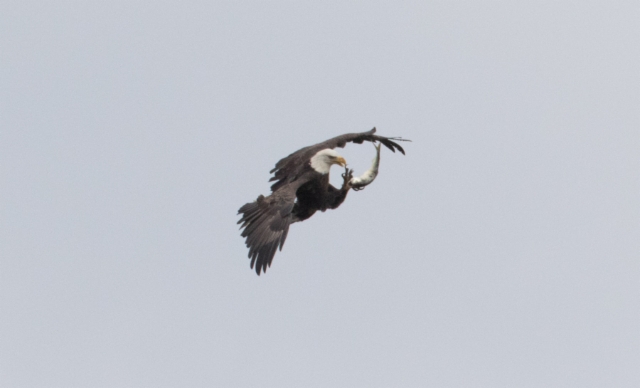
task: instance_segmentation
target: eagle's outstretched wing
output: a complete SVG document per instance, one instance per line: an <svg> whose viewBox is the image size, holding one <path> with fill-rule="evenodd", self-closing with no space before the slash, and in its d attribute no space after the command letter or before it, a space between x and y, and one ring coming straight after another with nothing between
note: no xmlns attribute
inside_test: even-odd
<svg viewBox="0 0 640 388"><path fill-rule="evenodd" d="M282 250L292 218L291 214L296 198L296 186L291 185L282 188L268 197L260 195L256 201L246 204L239 209L238 214L242 214L242 218L238 222L244 230L241 235L246 238L246 245L249 249L248 257L251 258L251 268L255 268L258 275L270 266L278 247Z"/></svg>
<svg viewBox="0 0 640 388"><path fill-rule="evenodd" d="M270 172L275 174L269 181L278 181L270 187L274 192L285 184L293 181L303 174L306 163L319 151L328 148L333 149L337 147L342 148L349 142L361 144L365 141L374 142L380 142L392 151L397 150L404 154L404 149L395 141L411 141L397 137L387 137L375 135L376 129L375 127L369 131L358 133L350 133L338 136L317 144L303 148L291 154L277 162L276 165Z"/></svg>

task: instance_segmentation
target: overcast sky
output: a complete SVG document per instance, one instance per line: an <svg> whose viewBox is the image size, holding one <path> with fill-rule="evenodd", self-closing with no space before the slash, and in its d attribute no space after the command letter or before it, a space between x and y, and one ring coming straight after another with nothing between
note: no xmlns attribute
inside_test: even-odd
<svg viewBox="0 0 640 388"><path fill-rule="evenodd" d="M308 2L4 1L0 5L0 387L640 387L640 4L636 1ZM382 149L380 175L365 191L351 193L341 207L292 226L285 247L262 277L250 270L246 247L236 224L238 207L269 191L269 171L280 158L300 148L343 133L366 131L375 125L380 135L408 137L405 156ZM359 176L368 167L375 150L367 144L338 149ZM334 168L331 181L339 183L339 168Z"/></svg>

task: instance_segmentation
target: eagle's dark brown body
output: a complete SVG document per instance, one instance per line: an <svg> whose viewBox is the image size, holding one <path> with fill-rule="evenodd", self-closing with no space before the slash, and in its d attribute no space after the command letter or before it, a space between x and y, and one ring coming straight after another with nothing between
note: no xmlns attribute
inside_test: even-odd
<svg viewBox="0 0 640 388"><path fill-rule="evenodd" d="M324 211L328 209L336 209L346 198L349 188L346 182L341 189L337 189L329 183L329 176L320 174L314 171L309 174L317 174L319 177L314 177L301 186L296 192L296 199L292 212L292 223L305 220L313 215L317 210Z"/></svg>
<svg viewBox="0 0 640 388"><path fill-rule="evenodd" d="M330 184L328 173L323 174L313 169L309 161L320 151L345 146L347 142L360 143L364 141L380 142L393 151L397 149L404 154L404 149L394 141L401 141L405 139L376 136L374 127L371 131L360 133L345 134L315 145L303 148L280 160L271 172L275 174L270 181L277 181L271 186L272 194L267 197L260 195L256 200L241 207L238 213L243 216L238 223L244 228L241 236L245 237L251 260L251 267L255 269L258 275L270 266L277 249L282 249L291 223L306 220L319 210L335 209L344 201L350 188L351 171L347 170L343 175L344 181L342 187L338 189Z"/></svg>

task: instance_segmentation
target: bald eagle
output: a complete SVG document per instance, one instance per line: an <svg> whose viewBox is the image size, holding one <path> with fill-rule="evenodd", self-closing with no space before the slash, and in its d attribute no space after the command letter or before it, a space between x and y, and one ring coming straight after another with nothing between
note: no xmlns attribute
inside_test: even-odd
<svg viewBox="0 0 640 388"><path fill-rule="evenodd" d="M346 160L333 149L337 147L343 148L347 142L361 144L365 141L381 143L394 152L397 148L403 155L405 150L395 141L409 141L401 138L377 136L375 127L367 132L345 134L301 149L280 160L270 172L275 174L269 181L276 181L271 187L272 194L266 197L261 194L256 201L245 204L238 211L242 216L238 223L243 230L241 235L246 238L245 244L249 249L248 256L251 260L251 266L258 275L270 266L277 249L282 250L290 224L308 219L318 210L323 211L339 207L345 199L350 188L361 189L367 184L371 183L377 174L379 158L379 144L377 148L377 157L374 161L372 168L359 178L353 178L353 170L346 168ZM329 170L335 163L345 168L342 187L338 189L329 183Z"/></svg>

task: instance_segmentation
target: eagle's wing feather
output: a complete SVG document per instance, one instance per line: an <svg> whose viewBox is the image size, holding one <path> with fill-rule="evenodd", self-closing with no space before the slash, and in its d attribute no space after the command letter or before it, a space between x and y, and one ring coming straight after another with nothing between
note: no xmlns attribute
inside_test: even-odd
<svg viewBox="0 0 640 388"><path fill-rule="evenodd" d="M405 139L400 138L379 136L375 135L376 129L375 127L369 131L358 133L350 133L338 136L317 144L303 148L291 154L277 162L276 165L270 172L275 174L269 181L278 181L270 187L274 192L285 184L293 181L303 174L306 162L319 151L325 149L343 148L349 142L361 144L365 141L375 142L378 141L394 152L397 150L404 154L404 149L395 141L410 141Z"/></svg>
<svg viewBox="0 0 640 388"><path fill-rule="evenodd" d="M256 201L246 204L239 209L238 214L242 214L242 218L238 222L243 230L242 236L246 238L246 244L249 249L249 257L251 261L251 268L255 268L258 275L270 266L277 249L282 249L285 241L292 218L291 212L295 202L297 185L288 185L275 192L267 197L260 195Z"/></svg>

